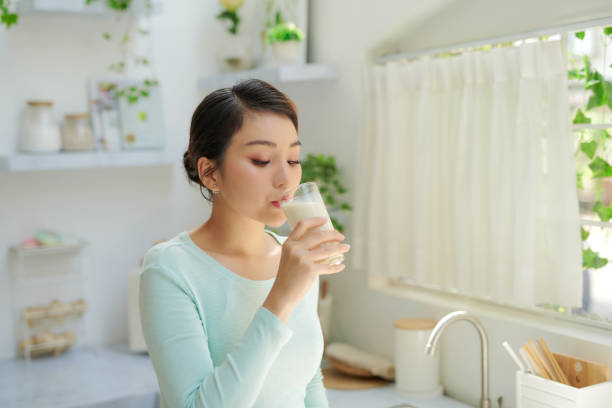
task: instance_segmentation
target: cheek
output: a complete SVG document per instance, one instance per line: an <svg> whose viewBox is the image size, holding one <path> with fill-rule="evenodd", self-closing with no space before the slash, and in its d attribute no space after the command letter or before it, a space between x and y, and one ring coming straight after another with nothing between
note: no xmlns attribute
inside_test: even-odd
<svg viewBox="0 0 612 408"><path fill-rule="evenodd" d="M231 182L235 189L241 192L241 194L248 194L253 191L260 191L260 184L265 183L262 170L253 165L247 163L245 164L241 164L235 167L232 176Z"/></svg>
<svg viewBox="0 0 612 408"><path fill-rule="evenodd" d="M303 171L302 170L301 166L299 166L297 171L295 172L296 174L297 183L299 183L301 180Z"/></svg>

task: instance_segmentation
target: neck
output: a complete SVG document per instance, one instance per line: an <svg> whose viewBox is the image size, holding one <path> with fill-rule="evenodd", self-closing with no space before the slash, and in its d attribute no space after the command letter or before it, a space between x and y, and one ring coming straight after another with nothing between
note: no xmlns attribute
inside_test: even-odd
<svg viewBox="0 0 612 408"><path fill-rule="evenodd" d="M202 225L194 231L194 235L206 237L206 242L213 246L212 250L225 255L246 258L252 257L271 256L278 251L278 243L275 247L271 247L271 239L274 240L270 235L264 232L265 224L256 221L250 218L242 216L226 206L217 204L213 204L213 209L210 218Z"/></svg>

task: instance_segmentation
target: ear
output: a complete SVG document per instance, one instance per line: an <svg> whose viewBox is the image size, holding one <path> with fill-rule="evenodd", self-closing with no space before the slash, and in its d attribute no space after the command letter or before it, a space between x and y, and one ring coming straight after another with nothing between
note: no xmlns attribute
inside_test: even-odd
<svg viewBox="0 0 612 408"><path fill-rule="evenodd" d="M206 176L203 175L208 172L210 168L215 167L215 162L205 157L202 157L198 159L197 165L199 177L203 185L212 190L219 190L219 184L217 179L218 173L218 169L211 173Z"/></svg>

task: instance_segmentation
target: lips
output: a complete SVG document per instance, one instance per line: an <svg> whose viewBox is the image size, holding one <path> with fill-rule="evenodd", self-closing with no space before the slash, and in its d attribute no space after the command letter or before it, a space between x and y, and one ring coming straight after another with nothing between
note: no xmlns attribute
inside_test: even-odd
<svg viewBox="0 0 612 408"><path fill-rule="evenodd" d="M284 202L288 200L289 196L287 195L286 195L281 198L281 201L272 201L271 204L279 208L280 208L280 202Z"/></svg>

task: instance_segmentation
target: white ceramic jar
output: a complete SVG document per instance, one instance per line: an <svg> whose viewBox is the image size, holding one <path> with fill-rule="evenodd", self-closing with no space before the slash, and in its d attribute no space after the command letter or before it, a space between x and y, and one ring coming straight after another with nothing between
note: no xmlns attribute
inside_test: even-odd
<svg viewBox="0 0 612 408"><path fill-rule="evenodd" d="M27 101L27 106L22 112L20 122L20 126L19 151L30 153L45 153L58 152L61 148L61 141L60 130L55 120L52 101Z"/></svg>
<svg viewBox="0 0 612 408"><path fill-rule="evenodd" d="M94 149L95 145L95 141L92 129L90 125L90 115L87 113L82 113L80 114L66 114L62 129L62 148L66 151L89 151Z"/></svg>
<svg viewBox="0 0 612 408"><path fill-rule="evenodd" d="M395 332L395 360L396 388L399 393L409 398L433 398L442 395L443 388L440 383L439 366L440 368L439 349L433 357L425 354L427 340L437 322L433 320L423 319L399 319L394 322Z"/></svg>
<svg viewBox="0 0 612 408"><path fill-rule="evenodd" d="M300 58L301 42L294 40L290 40L288 41L273 43L272 47L275 61L279 64L295 64L299 63Z"/></svg>

